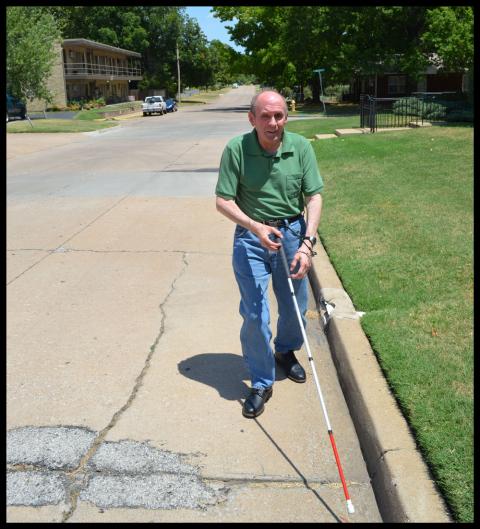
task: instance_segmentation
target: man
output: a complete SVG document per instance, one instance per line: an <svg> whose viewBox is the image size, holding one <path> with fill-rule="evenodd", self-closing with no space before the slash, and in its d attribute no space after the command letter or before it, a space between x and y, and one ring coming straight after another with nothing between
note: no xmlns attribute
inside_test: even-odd
<svg viewBox="0 0 480 529"><path fill-rule="evenodd" d="M312 146L304 137L284 130L288 113L285 99L277 91L265 90L253 97L248 115L253 131L230 140L223 152L216 190L216 206L218 211L237 224L234 237L232 264L241 295L240 311L243 321L240 336L243 356L250 372L252 391L243 404L242 414L248 418L254 418L264 412L264 405L272 395L275 372L275 361L281 365L290 379L299 383L306 382L305 372L293 353L301 348L303 339L284 268L278 250L283 245L290 267L290 275L304 323L307 304L307 273L310 268L322 206L321 192L323 185ZM269 306L267 290L270 277L278 305L278 318L274 354L270 345L271 336ZM307 221L301 216L306 204Z"/></svg>

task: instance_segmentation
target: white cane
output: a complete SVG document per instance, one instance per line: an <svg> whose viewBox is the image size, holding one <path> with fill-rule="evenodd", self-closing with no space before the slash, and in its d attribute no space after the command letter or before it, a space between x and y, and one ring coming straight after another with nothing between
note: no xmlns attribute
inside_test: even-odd
<svg viewBox="0 0 480 529"><path fill-rule="evenodd" d="M283 246L282 244L279 251L285 270L292 298L301 330L309 361L310 361L315 382L322 408L328 432L338 469L339 474L342 484L347 504L347 509L348 513L353 514L355 511L354 507L349 495L339 456L336 446L333 434L320 385L317 375L309 345L308 339L305 330L295 294L288 263Z"/></svg>

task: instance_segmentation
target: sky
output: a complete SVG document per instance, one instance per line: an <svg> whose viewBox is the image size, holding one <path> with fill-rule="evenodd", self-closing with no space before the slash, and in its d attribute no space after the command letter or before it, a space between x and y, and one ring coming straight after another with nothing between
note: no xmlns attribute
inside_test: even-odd
<svg viewBox="0 0 480 529"><path fill-rule="evenodd" d="M237 51L244 52L244 48L238 46L231 41L230 40L230 36L225 28L223 23L217 18L214 18L213 13L210 13L211 6L186 6L186 13L192 18L196 18L199 25L209 41L217 39L233 48ZM226 21L226 25L233 24Z"/></svg>

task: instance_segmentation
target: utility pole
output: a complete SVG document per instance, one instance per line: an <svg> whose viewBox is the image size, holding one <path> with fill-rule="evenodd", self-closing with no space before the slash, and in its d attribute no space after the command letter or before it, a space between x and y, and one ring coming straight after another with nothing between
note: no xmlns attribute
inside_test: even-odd
<svg viewBox="0 0 480 529"><path fill-rule="evenodd" d="M179 55L178 40L176 43L177 68L178 76L178 89L177 100L180 104L181 100L181 91L180 74L180 70Z"/></svg>

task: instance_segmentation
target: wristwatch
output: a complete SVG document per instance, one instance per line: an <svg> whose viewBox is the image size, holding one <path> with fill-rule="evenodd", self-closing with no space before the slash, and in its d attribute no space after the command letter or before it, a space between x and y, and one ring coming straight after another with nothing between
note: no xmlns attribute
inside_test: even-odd
<svg viewBox="0 0 480 529"><path fill-rule="evenodd" d="M318 239L314 236L305 236L304 235L303 240L309 240L312 245L312 247L316 244L317 240Z"/></svg>

